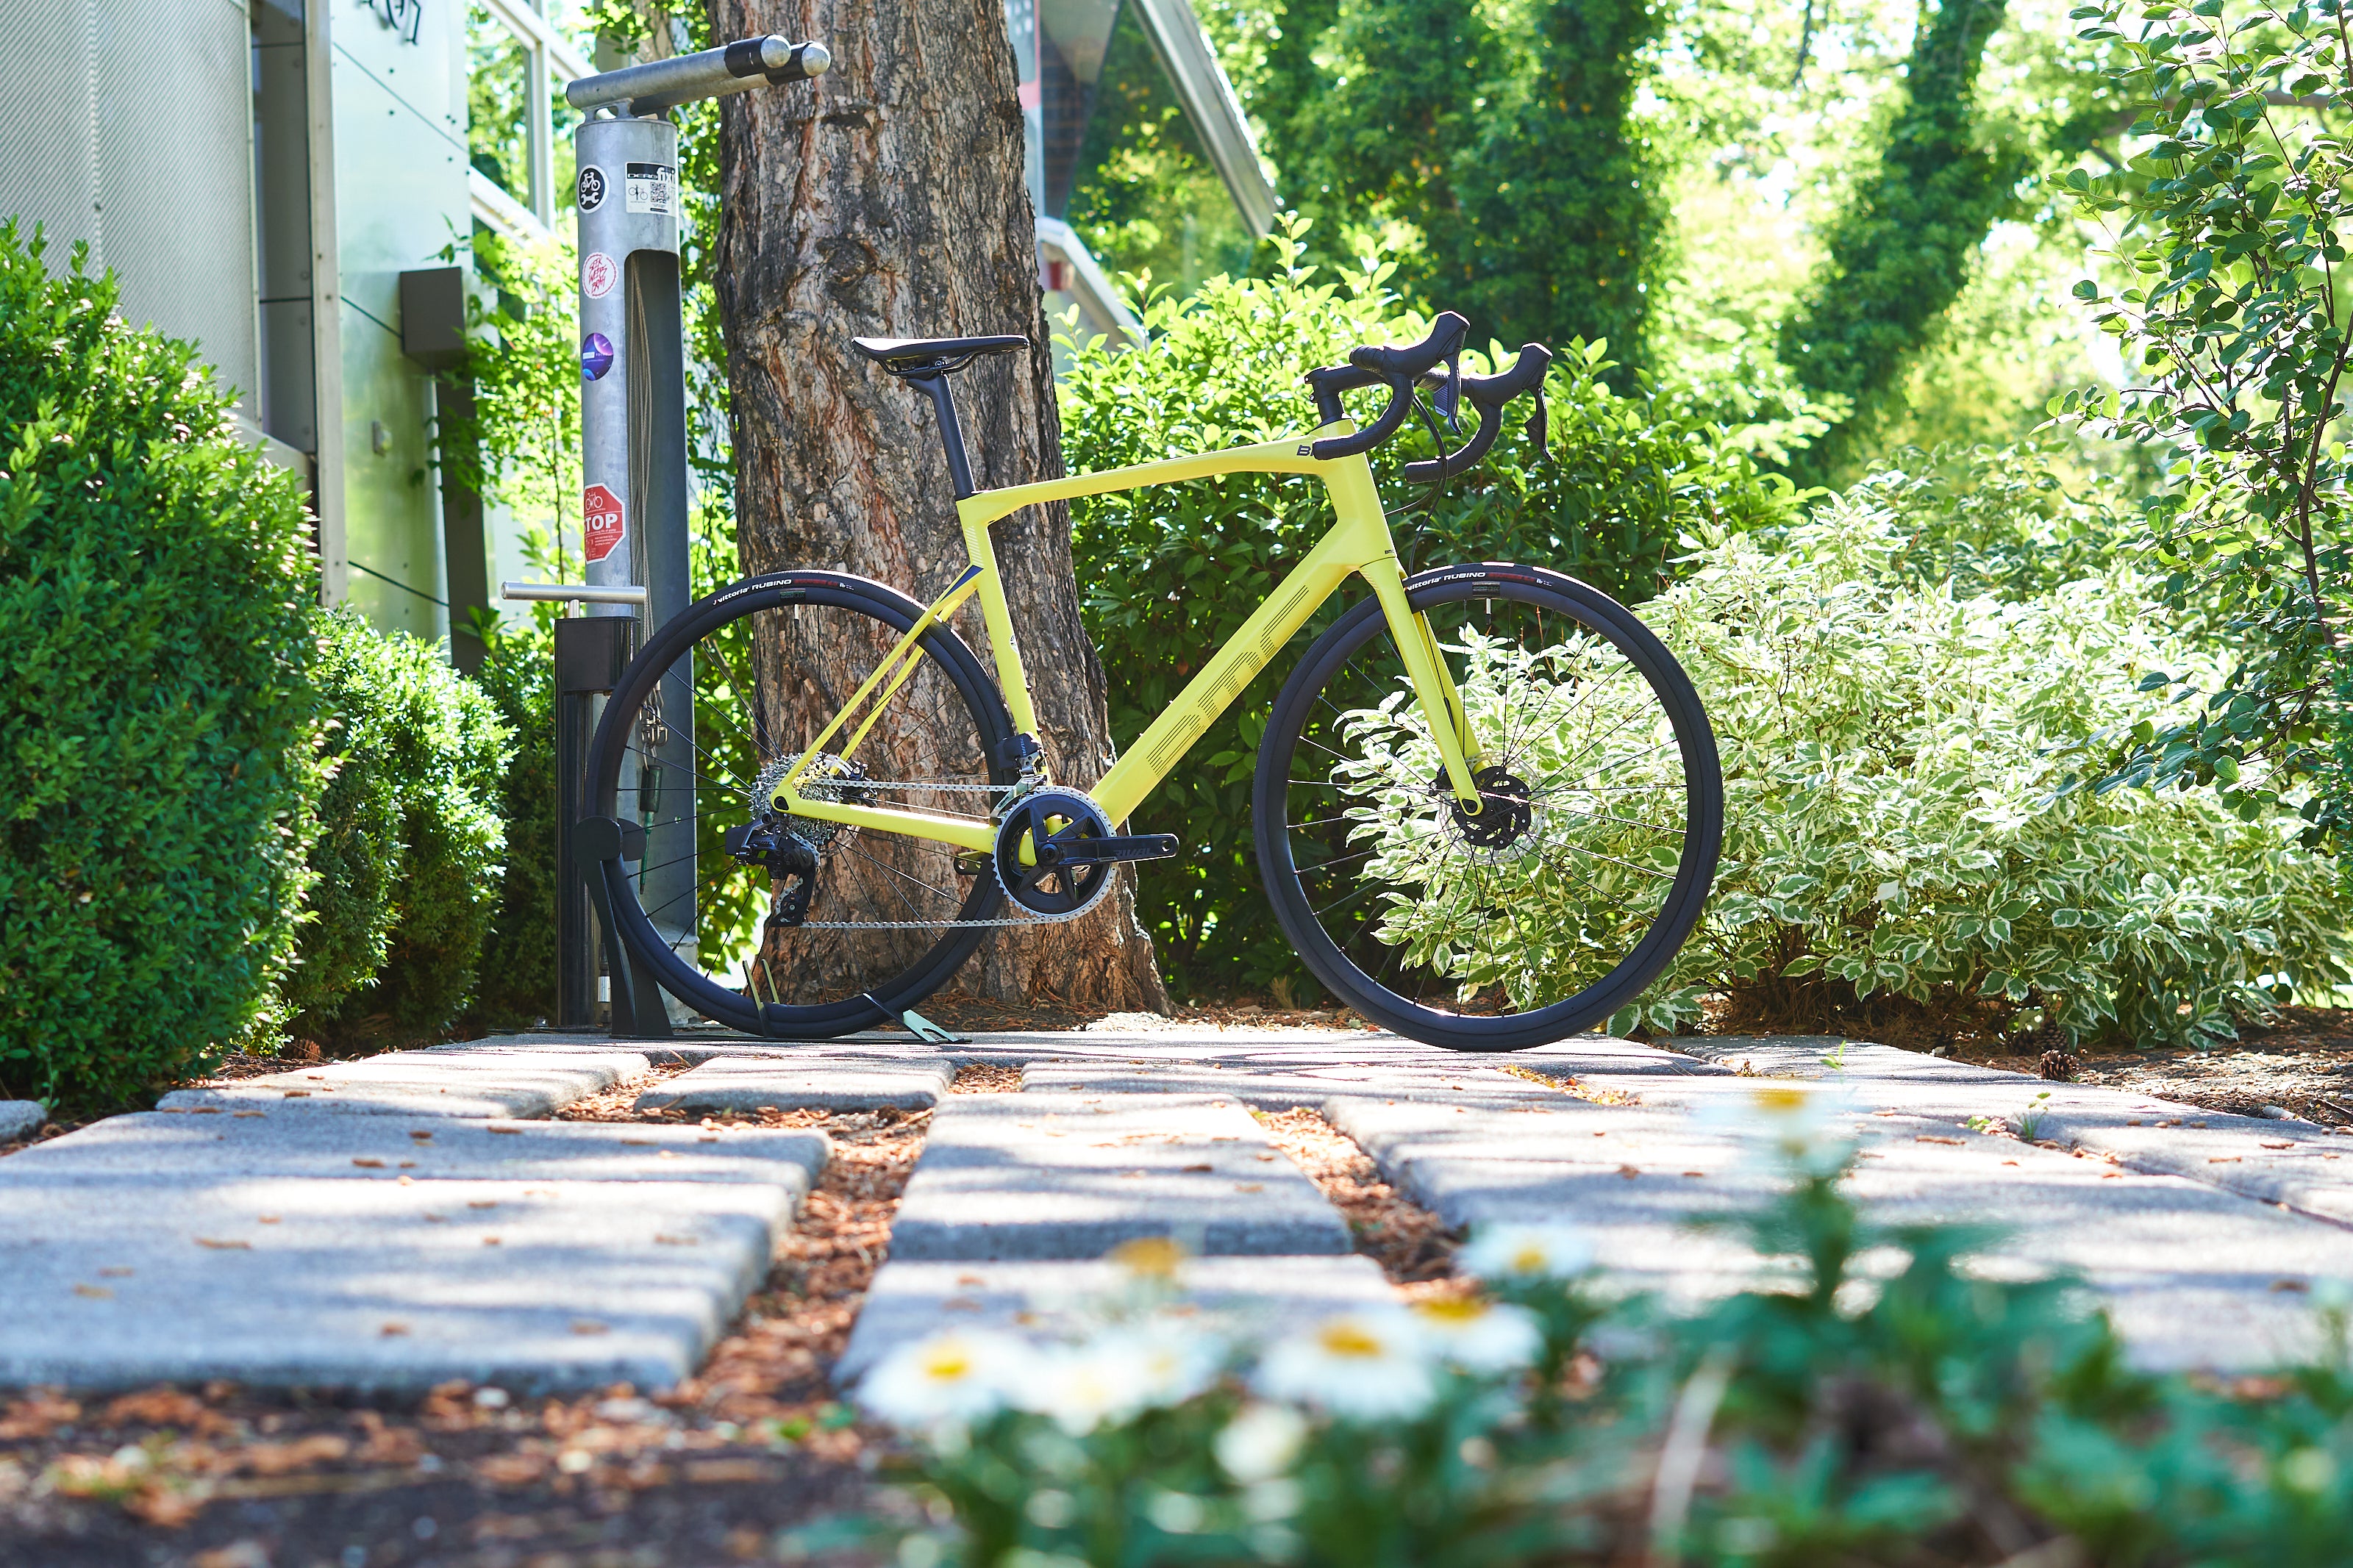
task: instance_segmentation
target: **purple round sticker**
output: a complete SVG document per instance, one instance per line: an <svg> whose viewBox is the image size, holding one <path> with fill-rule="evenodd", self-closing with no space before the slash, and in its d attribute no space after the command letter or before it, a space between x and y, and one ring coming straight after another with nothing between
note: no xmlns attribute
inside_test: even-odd
<svg viewBox="0 0 2353 1568"><path fill-rule="evenodd" d="M615 352L611 342L604 334L592 332L584 341L581 351L581 362L584 378L589 381L598 380L610 369L615 358Z"/></svg>

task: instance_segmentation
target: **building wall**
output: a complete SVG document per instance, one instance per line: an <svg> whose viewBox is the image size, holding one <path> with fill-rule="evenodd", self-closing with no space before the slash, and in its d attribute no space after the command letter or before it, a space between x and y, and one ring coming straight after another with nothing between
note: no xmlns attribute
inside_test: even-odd
<svg viewBox="0 0 2353 1568"><path fill-rule="evenodd" d="M429 464L429 425L435 404L430 377L402 353L399 278L403 271L442 265L441 252L454 245L462 261L470 250L463 5L389 6L396 20L387 26L382 8L354 0L332 0L331 73L340 317L346 600L379 626L438 638L449 631L438 479Z"/></svg>
<svg viewBox="0 0 2353 1568"><path fill-rule="evenodd" d="M42 226L49 266L63 272L76 242L88 242L92 272L110 266L119 272L125 319L199 342L221 380L242 394L241 408L258 425L259 347L256 305L248 13L240 0L180 0L160 6L122 0L0 0L0 37L8 39L7 58L37 69L0 100L0 216L15 215L25 228ZM139 62L171 61L166 80Z"/></svg>

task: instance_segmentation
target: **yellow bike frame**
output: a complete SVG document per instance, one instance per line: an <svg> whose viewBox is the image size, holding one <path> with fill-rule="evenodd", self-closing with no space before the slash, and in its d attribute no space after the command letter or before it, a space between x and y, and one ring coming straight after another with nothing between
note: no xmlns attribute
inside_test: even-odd
<svg viewBox="0 0 2353 1568"><path fill-rule="evenodd" d="M1235 473L1302 473L1323 480L1337 517L1334 527L1088 793L1114 826L1124 821L1277 652L1352 575L1363 576L1379 602L1459 801L1475 815L1480 797L1472 775L1476 760L1461 700L1425 618L1409 609L1398 561L1366 456L1318 460L1310 454L1314 440L1354 432L1345 419L1303 437L977 493L956 503L972 566L910 629L780 781L775 805L789 814L987 851L995 847L996 828L985 821L803 796L797 788L804 770L863 707L867 716L836 755L848 759L916 667L922 634L977 595L1005 702L1018 733L1036 733L1035 713L989 532L990 524L1025 506Z"/></svg>

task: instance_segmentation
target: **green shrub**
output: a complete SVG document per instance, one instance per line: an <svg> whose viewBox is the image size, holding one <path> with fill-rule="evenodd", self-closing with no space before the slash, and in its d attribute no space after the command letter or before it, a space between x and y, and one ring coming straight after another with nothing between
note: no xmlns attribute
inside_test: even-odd
<svg viewBox="0 0 2353 1568"><path fill-rule="evenodd" d="M2166 626L2152 584L2122 568L2015 601L1910 582L1896 565L1912 542L1873 508L1841 505L1788 531L1777 551L1754 537L1726 537L1689 562L1690 574L1644 612L1692 673L1719 737L1725 781L1725 858L1702 925L1638 1015L1656 1028L1690 1023L1709 991L1726 999L1736 1020L1777 1026L2005 1032L2044 1022L2072 1036L2204 1046L2294 996L2316 997L2340 981L2353 954L2353 905L2332 862L2298 845L2303 819L2266 795L2252 763L2239 789L2085 790L2119 741L2166 721L2167 699L2149 680L2211 668L2215 658ZM1395 916L1395 933L1464 952L1462 976L1526 991L1546 973L1546 955L1619 917L1606 877L1579 852L1611 847L1583 834L1558 852L1577 858L1578 874L1551 880L1552 903L1520 914L1507 949L1461 889L1442 886ZM1606 728L1626 697L1613 689L1572 708L1575 721ZM1675 782L1672 752L1652 752L1659 783Z"/></svg>
<svg viewBox="0 0 2353 1568"><path fill-rule="evenodd" d="M111 1103L178 1077L254 1026L291 951L315 790L311 608L317 588L299 483L241 440L230 417L231 395L195 363L192 346L124 325L112 279L89 277L79 247L67 275L53 279L11 223L0 225L0 773L8 782L0 837L0 1093Z"/></svg>
<svg viewBox="0 0 2353 1568"><path fill-rule="evenodd" d="M450 668L438 647L408 636L379 634L354 614L338 611L322 617L318 674L332 722L326 750L332 774L320 805L322 830L312 865L319 875L286 1001L300 1016L296 1028L330 1037L425 1037L446 1027L468 1004L498 900L504 836L498 805L511 745L491 698Z"/></svg>
<svg viewBox="0 0 2353 1568"><path fill-rule="evenodd" d="M1841 1190L1855 1153L1808 1126L1822 1107L1782 1085L1756 1095L1792 1178L1785 1196L1745 1222L1757 1252L1790 1261L1770 1282L1680 1319L1614 1294L1569 1226L1499 1226L1474 1235L1460 1258L1486 1295L1356 1310L1261 1340L1220 1337L1160 1256L1132 1250L1130 1278L1060 1344L952 1327L885 1360L860 1385L860 1402L915 1436L909 1517L936 1521L900 1541L897 1561L980 1568L1039 1564L1282 1563L1306 1568L1587 1568L1677 1562L1692 1568L1976 1568L2062 1563L2096 1568L2337 1564L2353 1518L2353 1403L2341 1309L2323 1315L2323 1355L2274 1376L2234 1382L2133 1371L2116 1335L2064 1278L2019 1283L1971 1266L1993 1237L1961 1228L1873 1226ZM815 1553L826 1538L813 1528L787 1544Z"/></svg>
<svg viewBox="0 0 2353 1568"><path fill-rule="evenodd" d="M513 737L512 752L500 787L500 813L505 824L504 867L493 920L483 945L480 984L473 1009L485 1024L496 1027L524 1026L551 1016L556 985L556 880L557 784L554 736L554 686L551 646L547 636L512 630L485 638L488 655L475 679L496 704L501 721Z"/></svg>
<svg viewBox="0 0 2353 1568"><path fill-rule="evenodd" d="M1464 559L1514 559L1567 570L1637 599L1658 590L1675 539L1703 526L1738 531L1785 523L1795 510L1787 481L1759 474L1726 433L1702 424L1678 397L1651 389L1621 397L1602 383L1600 345L1566 344L1550 379L1551 437L1544 460L1535 460L1518 429L1525 404L1483 468L1449 486L1428 515L1395 519L1400 551L1413 565ZM1133 351L1075 342L1060 396L1064 460L1073 473L1273 438L1314 426L1305 373L1340 361L1355 343L1413 341L1428 329L1384 289L1392 266L1377 255L1343 280L1318 283L1300 262L1302 225L1292 219L1274 243L1284 269L1273 279L1215 278L1187 300L1159 295L1140 306L1150 341ZM1262 475L1231 477L1073 502L1073 544L1088 629L1103 658L1114 734L1133 738L1180 690L1205 651L1227 639L1332 523L1320 486ZM1180 993L1296 977L1298 969L1262 903L1251 847L1248 799L1255 747L1289 659L1279 658L1209 731L1142 812L1152 828L1178 833L1184 858L1146 869L1136 895L1164 975ZM1401 504L1419 494L1396 470L1428 447L1400 438L1375 458L1388 499ZM1336 599L1308 635L1340 613Z"/></svg>

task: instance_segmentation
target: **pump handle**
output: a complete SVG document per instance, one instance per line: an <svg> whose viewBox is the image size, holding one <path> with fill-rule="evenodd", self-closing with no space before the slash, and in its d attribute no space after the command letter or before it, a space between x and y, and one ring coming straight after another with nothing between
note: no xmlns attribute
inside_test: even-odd
<svg viewBox="0 0 2353 1568"><path fill-rule="evenodd" d="M823 44L813 40L796 44L779 35L744 39L693 54L649 62L572 81L565 88L566 103L581 112L625 103L629 116L650 115L684 103L723 96L765 85L781 85L821 76L829 67L832 56Z"/></svg>

